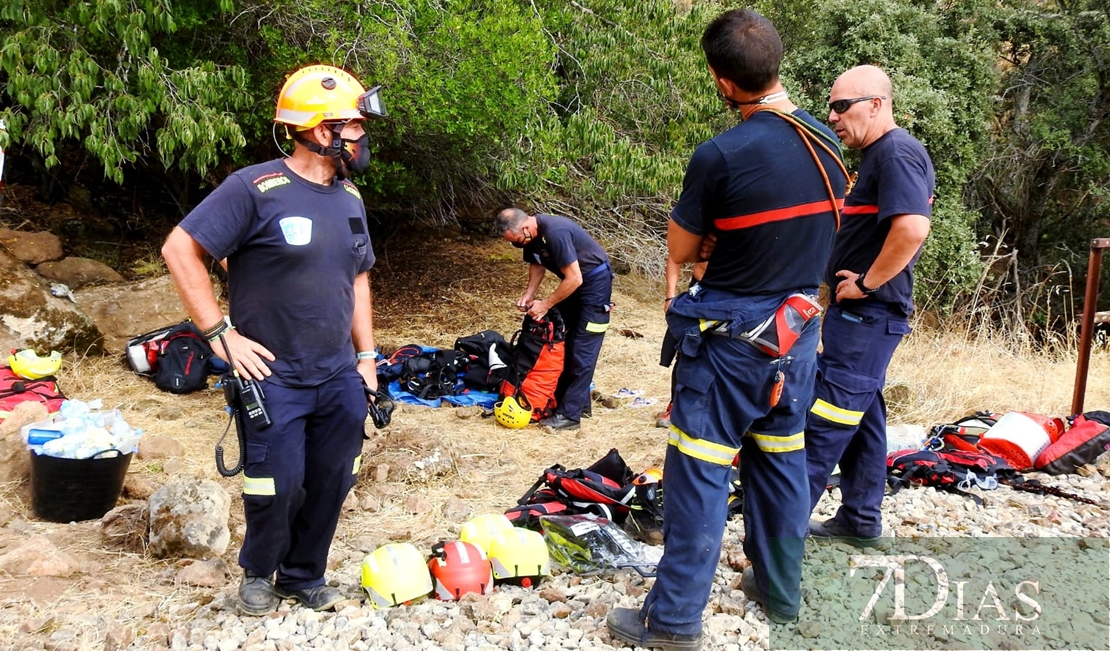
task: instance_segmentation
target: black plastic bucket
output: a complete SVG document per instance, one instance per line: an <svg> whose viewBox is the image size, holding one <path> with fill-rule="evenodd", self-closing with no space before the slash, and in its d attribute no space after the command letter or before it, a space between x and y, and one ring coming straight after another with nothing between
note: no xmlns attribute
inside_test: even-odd
<svg viewBox="0 0 1110 651"><path fill-rule="evenodd" d="M80 521L100 518L115 506L121 492L132 454L83 459L70 459L37 454L31 451L31 482L33 511L41 519L56 522Z"/></svg>

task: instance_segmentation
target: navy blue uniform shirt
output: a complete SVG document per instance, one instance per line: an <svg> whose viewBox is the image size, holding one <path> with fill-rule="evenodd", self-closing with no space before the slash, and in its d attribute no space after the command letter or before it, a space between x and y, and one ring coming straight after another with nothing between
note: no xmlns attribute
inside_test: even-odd
<svg viewBox="0 0 1110 651"><path fill-rule="evenodd" d="M312 183L292 173L281 159L241 169L230 176L179 223L214 259L228 258L230 319L241 334L266 346L277 358L267 364L273 372L270 381L290 387L314 386L356 365L351 334L354 305L353 283L355 276L370 269L375 260L368 234L364 204L358 191L351 182L336 180L328 186Z"/></svg>
<svg viewBox="0 0 1110 651"><path fill-rule="evenodd" d="M935 185L935 172L929 156L921 143L903 129L897 128L888 132L863 150L856 183L845 201L842 224L837 236L826 273L826 281L834 291L841 279L834 276L837 271L846 269L858 273L866 272L878 256L890 230L892 217L904 214L916 214L931 217ZM913 312L913 267L920 254L920 249L904 270L880 287L877 293L864 300L885 302L907 316ZM855 302L849 299L843 304L847 309Z"/></svg>
<svg viewBox="0 0 1110 651"><path fill-rule="evenodd" d="M687 169L680 198L670 217L685 230L696 235L716 234L717 242L701 282L702 286L744 294L779 294L807 290L815 293L820 284L822 272L831 250L836 218L821 172L823 167L838 202L843 200L846 180L834 157L814 145L821 162L820 169L796 129L783 118L763 110L696 148ZM800 108L792 114L823 134L830 149L837 151L835 135Z"/></svg>
<svg viewBox="0 0 1110 651"><path fill-rule="evenodd" d="M601 247L580 225L566 217L542 214L537 214L538 232L529 243L523 247L523 258L525 262L542 265L562 280L564 276L562 269L578 260L582 276L585 277L596 268L609 262L607 255Z"/></svg>

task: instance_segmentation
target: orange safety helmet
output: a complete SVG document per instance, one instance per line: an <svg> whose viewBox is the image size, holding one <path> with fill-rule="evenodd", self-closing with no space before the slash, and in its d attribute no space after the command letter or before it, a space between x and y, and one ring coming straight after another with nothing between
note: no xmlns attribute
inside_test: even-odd
<svg viewBox="0 0 1110 651"><path fill-rule="evenodd" d="M448 601L458 600L466 593L488 594L492 591L494 580L491 564L483 550L475 544L459 541L437 543L432 549L432 557L427 564L434 580L434 592L438 599Z"/></svg>
<svg viewBox="0 0 1110 651"><path fill-rule="evenodd" d="M344 122L354 119L364 119L372 116L385 117L385 111L378 93L380 86L367 91L357 79L349 73L336 67L325 65L313 65L297 70L287 79L279 94L274 121L295 127L300 130L312 128L323 122Z"/></svg>

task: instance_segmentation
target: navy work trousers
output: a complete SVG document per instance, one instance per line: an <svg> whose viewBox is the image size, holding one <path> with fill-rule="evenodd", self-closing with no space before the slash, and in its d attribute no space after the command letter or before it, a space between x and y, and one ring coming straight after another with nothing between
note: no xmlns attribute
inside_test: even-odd
<svg viewBox="0 0 1110 651"><path fill-rule="evenodd" d="M307 388L293 388L263 382L267 406L273 425L259 432L246 423L246 461L243 491L246 531L239 557L239 564L251 574L268 577L277 572L276 582L287 590L298 590L323 585L328 553L344 501L357 476L367 413L367 402L361 377L353 367L321 385Z"/></svg>
<svg viewBox="0 0 1110 651"><path fill-rule="evenodd" d="M786 357L774 359L743 340L706 334L695 350L680 343L669 444L665 460L664 555L657 569L657 578L640 611L651 630L687 635L698 635L719 560L727 509L732 459L743 445L741 477L745 489L744 518L745 534L744 549L754 568L757 584L776 612L790 615L799 611L802 556L809 510L803 430L812 394L819 329L816 320L810 322ZM772 313L785 297L753 298L747 304L760 319ZM784 389L776 406L769 405L777 371L785 375Z"/></svg>
<svg viewBox="0 0 1110 651"><path fill-rule="evenodd" d="M806 430L807 459L811 510L815 507L827 485L833 468L839 463L842 504L834 518L840 524L859 536L878 536L882 534L881 504L886 484L886 407L882 393L888 365L897 346L910 329L906 315L884 303L863 301L846 308L838 304L829 305L822 327L823 350L818 359L818 376Z"/></svg>
<svg viewBox="0 0 1110 651"><path fill-rule="evenodd" d="M605 334L609 326L609 310L612 292L612 274L606 264L585 278L582 285L573 293L557 305L566 325L564 369L560 376L556 391L557 412L574 421L580 421L583 413L591 404L590 387Z"/></svg>

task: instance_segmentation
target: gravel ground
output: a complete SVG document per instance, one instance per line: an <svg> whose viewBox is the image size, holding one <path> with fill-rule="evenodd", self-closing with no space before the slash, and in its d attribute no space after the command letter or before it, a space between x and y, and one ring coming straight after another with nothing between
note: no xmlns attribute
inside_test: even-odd
<svg viewBox="0 0 1110 651"><path fill-rule="evenodd" d="M605 616L613 606L638 607L652 582L627 569L591 578L557 572L532 590L504 584L485 598L471 595L458 602L429 601L385 610L373 610L359 587L361 558L370 550L351 548L338 539L333 549L330 581L350 595L334 612L318 613L287 603L267 617L240 616L236 611L235 581L213 593L210 601L162 604L163 620L150 623L157 603L130 610L118 623L107 627L101 648L200 651L326 649L441 649L474 651L504 649L609 649L615 646L605 627ZM1108 522L1106 506L1094 506L1059 497L1028 494L1005 487L981 493L982 505L964 496L920 488L902 490L884 501L884 518L900 545L915 537L959 538L983 547L982 536L1048 540L1061 537L1108 538ZM822 649L837 622L816 578L804 586L806 598L800 623L770 632L764 612L739 590L739 575L746 563L741 550L743 523L738 517L728 524L721 560L704 620L705 648L727 651L774 648L785 634ZM1103 474L1110 477L1110 463L1101 458L1099 465L1084 468L1085 476L1041 477L1046 482L1083 495L1105 505L1110 497ZM23 648L73 649L83 627L104 627L103 618L94 613L70 620ZM1094 601L1088 615L1106 638L1107 606L1104 599ZM833 514L839 496L834 492L817 506L817 518ZM938 635L923 642L921 648L961 648ZM806 562L813 564L823 551L811 541ZM1097 578L1107 571L1104 545L1101 565L1091 569ZM1059 648L1067 648L1068 641L1061 639ZM994 648L1016 648L1003 643ZM872 617L890 617L878 611Z"/></svg>

